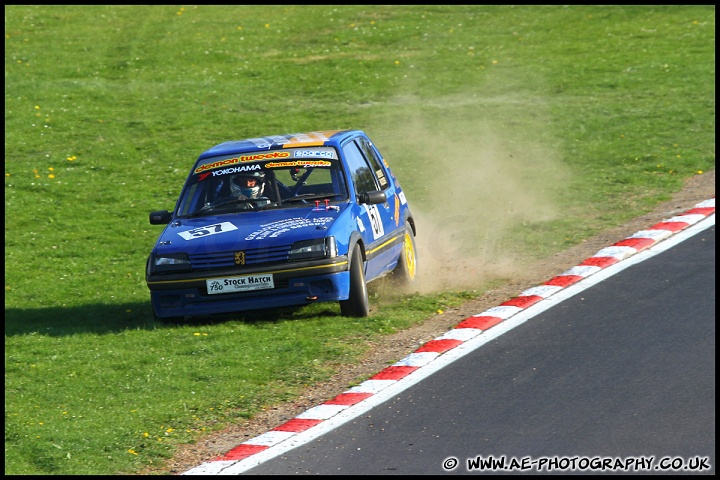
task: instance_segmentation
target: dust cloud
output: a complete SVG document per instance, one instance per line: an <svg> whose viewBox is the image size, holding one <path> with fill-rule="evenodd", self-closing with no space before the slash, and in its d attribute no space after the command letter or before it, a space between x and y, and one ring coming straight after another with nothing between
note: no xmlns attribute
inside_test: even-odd
<svg viewBox="0 0 720 480"><path fill-rule="evenodd" d="M490 109L466 100L459 104L404 108L405 118L383 128L378 145L403 187L417 224L418 284L413 290L421 293L473 289L494 278L507 278L522 267L522 261L506 245L508 235L518 231L516 227L557 218L560 213L555 200L568 176L559 157L552 148L553 138L543 131L543 119L536 109L534 116L526 113L533 108L527 105L519 109L516 103L505 108L497 100Z"/></svg>

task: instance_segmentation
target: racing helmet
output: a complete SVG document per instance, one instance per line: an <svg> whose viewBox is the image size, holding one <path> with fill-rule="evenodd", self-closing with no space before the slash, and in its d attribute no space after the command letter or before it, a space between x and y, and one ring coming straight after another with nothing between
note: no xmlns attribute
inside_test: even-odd
<svg viewBox="0 0 720 480"><path fill-rule="evenodd" d="M233 196L238 196L242 195L248 198L252 198L252 199L260 197L264 189L264 173L260 172L249 172L236 175L231 178L230 185L231 191ZM256 180L255 186L250 187L246 185L248 179Z"/></svg>

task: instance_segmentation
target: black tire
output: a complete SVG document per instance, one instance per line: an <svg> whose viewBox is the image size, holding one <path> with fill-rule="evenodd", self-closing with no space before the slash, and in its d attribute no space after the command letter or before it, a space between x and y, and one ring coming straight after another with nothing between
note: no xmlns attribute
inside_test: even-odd
<svg viewBox="0 0 720 480"><path fill-rule="evenodd" d="M350 261L350 283L349 296L348 300L340 301L341 315L351 317L365 317L369 315L369 302L368 291L363 269L363 261L360 249L357 245L353 251Z"/></svg>
<svg viewBox="0 0 720 480"><path fill-rule="evenodd" d="M163 317L159 317L156 313L154 308L152 308L153 312L153 317L156 322L167 324L179 324L184 322L185 318L184 316Z"/></svg>
<svg viewBox="0 0 720 480"><path fill-rule="evenodd" d="M417 277L417 252L414 235L412 228L408 222L406 222L405 231L403 238L403 248L398 263L393 271L393 278L402 286L411 286L415 281Z"/></svg>
<svg viewBox="0 0 720 480"><path fill-rule="evenodd" d="M174 325L181 324L185 322L185 317L183 316L175 316L171 317L156 317L156 320L162 323L170 325Z"/></svg>

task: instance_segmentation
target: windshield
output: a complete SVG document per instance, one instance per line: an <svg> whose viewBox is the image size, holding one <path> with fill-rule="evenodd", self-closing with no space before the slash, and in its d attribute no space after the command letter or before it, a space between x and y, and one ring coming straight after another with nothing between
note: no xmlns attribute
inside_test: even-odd
<svg viewBox="0 0 720 480"><path fill-rule="evenodd" d="M258 152L233 156L215 157L204 159L197 164L187 181L178 204L177 216L194 217L270 209L314 206L319 202L326 204L348 201L347 187L344 174L335 149L328 147L308 148Z"/></svg>

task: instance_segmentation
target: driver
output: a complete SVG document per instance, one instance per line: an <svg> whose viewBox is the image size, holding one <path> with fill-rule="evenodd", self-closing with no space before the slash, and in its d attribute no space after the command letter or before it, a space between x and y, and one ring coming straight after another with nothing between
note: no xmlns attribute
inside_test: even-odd
<svg viewBox="0 0 720 480"><path fill-rule="evenodd" d="M254 199L258 198L262 195L264 188L264 174L260 172L239 174L232 177L230 182L231 192L233 196L239 199Z"/></svg>

